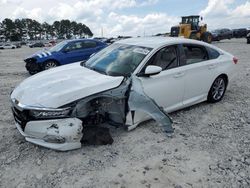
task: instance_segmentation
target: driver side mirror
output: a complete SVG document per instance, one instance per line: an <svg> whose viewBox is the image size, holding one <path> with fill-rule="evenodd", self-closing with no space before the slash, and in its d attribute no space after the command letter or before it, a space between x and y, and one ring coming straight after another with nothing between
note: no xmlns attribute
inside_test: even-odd
<svg viewBox="0 0 250 188"><path fill-rule="evenodd" d="M63 50L64 53L67 53L71 50L66 48L64 49Z"/></svg>
<svg viewBox="0 0 250 188"><path fill-rule="evenodd" d="M150 76L159 74L162 70L162 68L158 66L152 65L148 65L146 68L144 73L139 75L140 76Z"/></svg>

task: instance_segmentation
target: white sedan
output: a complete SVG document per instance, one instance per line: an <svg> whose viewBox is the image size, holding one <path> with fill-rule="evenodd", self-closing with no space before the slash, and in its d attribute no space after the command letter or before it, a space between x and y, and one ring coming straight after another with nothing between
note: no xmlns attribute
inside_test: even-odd
<svg viewBox="0 0 250 188"><path fill-rule="evenodd" d="M162 125L166 133L173 133L172 119L166 114L204 101L217 102L222 99L233 75L238 60L230 54L209 44L193 40L178 38L171 38L153 37L151 38L133 38L119 41L102 50L90 58L87 62L77 63L48 70L33 76L25 80L13 90L11 95L12 109L17 128L27 141L46 147L64 151L79 148L86 135L85 128L89 126L97 127L104 122L117 126L123 126L130 130L134 128L141 122L152 118Z"/></svg>
<svg viewBox="0 0 250 188"><path fill-rule="evenodd" d="M5 45L0 45L0 49L13 49L17 48L17 46L12 44L3 44Z"/></svg>

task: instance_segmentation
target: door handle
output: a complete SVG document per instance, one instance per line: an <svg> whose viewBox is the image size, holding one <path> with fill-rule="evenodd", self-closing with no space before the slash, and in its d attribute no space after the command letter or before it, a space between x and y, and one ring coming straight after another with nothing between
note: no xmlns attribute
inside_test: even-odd
<svg viewBox="0 0 250 188"><path fill-rule="evenodd" d="M175 74L174 77L174 78L178 78L184 76L184 73L183 72L179 72Z"/></svg>
<svg viewBox="0 0 250 188"><path fill-rule="evenodd" d="M216 65L209 65L208 67L209 69L213 69L216 68Z"/></svg>

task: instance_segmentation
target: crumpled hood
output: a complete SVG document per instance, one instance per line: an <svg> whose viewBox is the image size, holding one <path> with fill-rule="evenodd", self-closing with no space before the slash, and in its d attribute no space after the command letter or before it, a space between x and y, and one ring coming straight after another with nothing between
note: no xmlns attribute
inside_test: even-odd
<svg viewBox="0 0 250 188"><path fill-rule="evenodd" d="M73 63L75 64L66 65L61 67L55 68L42 72L30 77L25 80L19 85L13 91L11 95L11 99L15 99L19 101L22 105L28 105L32 106L41 107L57 108L64 105L74 101L88 96L97 93L110 89L114 88L120 85L124 77L113 77L106 75L101 74L92 70L86 68L80 65L80 63Z"/></svg>

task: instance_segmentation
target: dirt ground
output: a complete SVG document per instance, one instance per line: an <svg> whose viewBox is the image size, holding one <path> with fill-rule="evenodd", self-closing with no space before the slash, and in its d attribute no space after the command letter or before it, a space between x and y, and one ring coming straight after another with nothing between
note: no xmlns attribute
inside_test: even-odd
<svg viewBox="0 0 250 188"><path fill-rule="evenodd" d="M172 138L166 136L158 125L153 121L143 124L134 130L129 132L121 128L111 128L111 133L114 140L113 145L101 146L84 146L80 149L66 152L59 152L37 146L25 141L15 127L10 107L9 95L16 85L29 76L25 69L24 58L38 50L25 47L20 49L0 51L0 187L91 187L115 187L119 188L136 187L156 188L161 187L189 188L194 187L250 187L250 56L250 45L246 45L246 39L233 39L219 42L213 44L235 55L239 60L236 79L232 83L223 100L215 104L204 103L170 114L174 121L175 132Z"/></svg>

